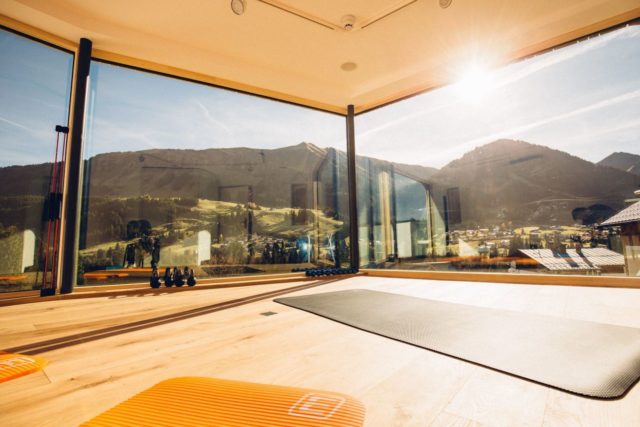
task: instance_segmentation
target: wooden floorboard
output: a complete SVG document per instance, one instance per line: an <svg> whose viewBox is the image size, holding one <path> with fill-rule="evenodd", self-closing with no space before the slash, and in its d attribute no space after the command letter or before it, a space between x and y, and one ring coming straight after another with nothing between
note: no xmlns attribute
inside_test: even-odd
<svg viewBox="0 0 640 427"><path fill-rule="evenodd" d="M367 409L366 426L640 426L640 385L636 385L622 400L604 401L583 398L365 332L273 302L272 298L218 311L64 347L40 354L51 362L44 371L0 385L0 426L74 426L164 379L181 376L205 376L337 391L362 399ZM459 303L640 327L640 290L471 283L388 278L356 277L297 292L296 295L352 288L366 288ZM0 308L0 349L22 346L172 314L309 283L298 282L147 296L129 296L45 302ZM268 310L278 314L270 316L260 315Z"/></svg>

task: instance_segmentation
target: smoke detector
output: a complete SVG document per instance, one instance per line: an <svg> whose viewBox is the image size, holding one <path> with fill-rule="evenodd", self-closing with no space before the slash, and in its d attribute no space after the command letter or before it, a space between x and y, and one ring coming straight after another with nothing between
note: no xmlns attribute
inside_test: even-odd
<svg viewBox="0 0 640 427"><path fill-rule="evenodd" d="M345 31L350 31L354 28L355 22L355 16L353 15L346 15L341 18L341 22L342 26Z"/></svg>

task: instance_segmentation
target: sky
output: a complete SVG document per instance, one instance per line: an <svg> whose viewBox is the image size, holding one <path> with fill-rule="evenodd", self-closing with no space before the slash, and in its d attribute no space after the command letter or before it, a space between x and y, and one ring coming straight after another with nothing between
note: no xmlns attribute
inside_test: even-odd
<svg viewBox="0 0 640 427"><path fill-rule="evenodd" d="M23 38L0 29L0 166L29 164L53 161L55 141L55 125L68 125L68 107L73 59L72 55Z"/></svg>
<svg viewBox="0 0 640 427"><path fill-rule="evenodd" d="M518 139L564 151L595 163L616 151L640 154L640 26L628 27L494 70L479 73L473 63L465 66L471 72L468 79L463 76L459 83L431 91L359 116L356 122L356 137L358 154L394 161L440 168L474 148L502 138Z"/></svg>
<svg viewBox="0 0 640 427"><path fill-rule="evenodd" d="M88 116L86 157L109 151L126 151L159 148L175 148L198 149L240 147L271 149L308 142L324 147L346 148L345 118L341 116L254 96L132 70L104 63L94 62L91 68L91 89Z"/></svg>
<svg viewBox="0 0 640 427"><path fill-rule="evenodd" d="M500 138L514 138L559 149L595 162L616 151L640 154L640 26L629 27L488 72L481 72L481 64L451 64L470 73L460 82L360 115L356 119L357 154L405 163L440 167L478 146ZM111 151L134 151L155 148L203 149L229 147L276 148L307 142L323 147L345 148L345 119L339 116L293 105L101 63L93 62L91 70L90 90L84 158ZM13 59L0 62L0 166L35 164L53 160L56 124L66 124L72 57L68 54L0 30L0 57Z"/></svg>

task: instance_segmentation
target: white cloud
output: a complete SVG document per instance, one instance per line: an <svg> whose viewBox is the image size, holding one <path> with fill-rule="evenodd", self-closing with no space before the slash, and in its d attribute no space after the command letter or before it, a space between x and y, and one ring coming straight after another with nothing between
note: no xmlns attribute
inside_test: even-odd
<svg viewBox="0 0 640 427"><path fill-rule="evenodd" d="M32 130L25 126L21 124L11 120L7 119L3 117L0 117L0 121L1 121L8 124L13 126L24 130L28 132L32 132Z"/></svg>
<svg viewBox="0 0 640 427"><path fill-rule="evenodd" d="M630 26L623 29L592 38L566 48L562 48L495 70L490 90L498 89L518 82L545 69L604 47L613 41L631 38L640 38L640 27ZM399 126L408 122L412 122L421 117L425 117L438 111L453 107L462 102L452 93L446 93L447 89L454 88L455 84L445 88L437 89L427 94L378 110L364 115L362 122L366 124L375 121L377 125L368 127L365 131L359 132L357 136L359 144L365 144L373 139L376 134L387 129ZM424 103L437 103L436 96L440 99L447 97L447 101L431 107L425 107ZM541 126L537 122L523 128ZM405 111L412 111L405 114L398 112L401 107ZM499 135L505 134L502 131ZM366 116L370 115L371 119Z"/></svg>
<svg viewBox="0 0 640 427"><path fill-rule="evenodd" d="M640 89L632 92L599 101L590 105L562 114L553 115L537 121L524 125L508 129L507 130L480 137L469 141L456 147L456 151L461 150L466 150L473 147L502 138L517 137L523 132L544 126L551 123L560 121L575 117L580 115L635 99L640 97Z"/></svg>

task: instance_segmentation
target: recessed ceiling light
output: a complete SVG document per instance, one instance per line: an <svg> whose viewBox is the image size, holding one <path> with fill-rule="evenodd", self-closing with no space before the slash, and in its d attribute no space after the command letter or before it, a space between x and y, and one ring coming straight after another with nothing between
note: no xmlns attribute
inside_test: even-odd
<svg viewBox="0 0 640 427"><path fill-rule="evenodd" d="M246 0L231 0L231 8L233 12L237 15L242 15L245 11L246 6L245 1Z"/></svg>
<svg viewBox="0 0 640 427"><path fill-rule="evenodd" d="M340 68L345 71L352 71L356 69L357 68L357 64L353 62L346 62L342 64L341 64Z"/></svg>
<svg viewBox="0 0 640 427"><path fill-rule="evenodd" d="M348 14L350 15L346 15L341 18L341 22L342 26L345 31L351 31L354 27L355 21L355 17L356 16Z"/></svg>
<svg viewBox="0 0 640 427"><path fill-rule="evenodd" d="M447 8L451 5L452 1L453 0L439 0L440 7L443 8Z"/></svg>

